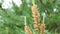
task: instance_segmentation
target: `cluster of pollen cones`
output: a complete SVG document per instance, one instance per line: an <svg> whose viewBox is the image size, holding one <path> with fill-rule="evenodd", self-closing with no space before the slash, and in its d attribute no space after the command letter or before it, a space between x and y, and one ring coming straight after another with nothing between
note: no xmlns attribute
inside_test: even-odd
<svg viewBox="0 0 60 34"><path fill-rule="evenodd" d="M40 24L40 14L39 14L37 5L34 5L31 7L32 13L34 24L35 31L36 30L40 30L40 34L44 34L44 31L46 27L45 24ZM27 26L25 26L25 32L27 32L27 34L33 34L29 27Z"/></svg>
<svg viewBox="0 0 60 34"><path fill-rule="evenodd" d="M32 10L32 14L34 22L34 27L37 31L39 27L40 17L38 10L37 5L33 5L31 9Z"/></svg>

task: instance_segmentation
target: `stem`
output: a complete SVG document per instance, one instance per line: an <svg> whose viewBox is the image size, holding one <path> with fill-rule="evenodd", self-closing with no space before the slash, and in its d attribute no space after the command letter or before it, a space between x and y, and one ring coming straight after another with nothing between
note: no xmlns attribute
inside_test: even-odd
<svg viewBox="0 0 60 34"><path fill-rule="evenodd" d="M43 15L43 25L44 23L45 17Z"/></svg>
<svg viewBox="0 0 60 34"><path fill-rule="evenodd" d="M35 4L35 0L32 0L32 4L34 5Z"/></svg>
<svg viewBox="0 0 60 34"><path fill-rule="evenodd" d="M26 22L26 16L24 16L25 20L23 21L25 21L25 25L27 25Z"/></svg>

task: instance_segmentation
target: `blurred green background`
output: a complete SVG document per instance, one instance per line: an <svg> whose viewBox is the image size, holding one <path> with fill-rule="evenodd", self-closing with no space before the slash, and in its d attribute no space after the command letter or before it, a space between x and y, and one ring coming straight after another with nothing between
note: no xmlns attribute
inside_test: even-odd
<svg viewBox="0 0 60 34"><path fill-rule="evenodd" d="M30 26L31 30L34 31L34 27L33 27L33 17L32 17L32 11L31 12L32 0L20 0L20 1L19 0L11 0L10 2L9 0L0 0L0 34L25 34L25 31L24 31L24 25L25 23L24 20L25 18L23 16L26 16L26 22L28 26ZM46 34L60 34L60 0L42 0L43 4L41 2L40 0L35 0L35 2L38 5L38 10L40 14L41 22L42 23L42 20L43 18L42 18L44 16L42 14L45 13L45 24L46 24L46 31L45 30ZM48 12L45 12L46 9L48 10ZM15 2L17 2L15 3ZM5 4L4 4L5 3ZM43 4L44 4L44 5ZM45 8L44 8L45 7Z"/></svg>

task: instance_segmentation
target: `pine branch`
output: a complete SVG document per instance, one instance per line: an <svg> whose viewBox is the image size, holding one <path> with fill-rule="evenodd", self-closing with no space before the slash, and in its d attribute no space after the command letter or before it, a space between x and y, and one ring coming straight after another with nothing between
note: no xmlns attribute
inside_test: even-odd
<svg viewBox="0 0 60 34"><path fill-rule="evenodd" d="M46 13L49 14L50 14L47 7L46 6L42 1L43 0L39 0L41 4L45 10Z"/></svg>

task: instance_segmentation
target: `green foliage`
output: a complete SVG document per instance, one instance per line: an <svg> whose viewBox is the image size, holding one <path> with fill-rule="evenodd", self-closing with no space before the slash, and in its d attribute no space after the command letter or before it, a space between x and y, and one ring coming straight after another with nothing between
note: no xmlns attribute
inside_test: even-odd
<svg viewBox="0 0 60 34"><path fill-rule="evenodd" d="M33 28L33 17L32 17L32 11L31 12L32 0L30 0L30 3L29 3L27 5L26 0L22 0L22 3L20 7L18 7L13 3L13 7L11 9L4 9L0 7L0 15L1 17L0 17L0 34L25 34L25 31L24 31L24 24L26 23L24 22L24 17L21 17L21 16L26 16L27 21L26 19L27 25L31 27L31 29L35 33L34 28ZM48 8L49 12L51 14L51 16L46 13L45 23L47 27L46 27L46 34L60 34L60 0L42 0L46 7ZM39 0L37 0L35 1L38 6L38 8L41 16L41 22L42 22L42 13L45 13L45 10L39 1ZM9 30L9 33L8 33L5 31L7 26ZM54 12L55 7L58 10ZM55 32L56 29L58 30ZM30 5L28 6L28 5ZM30 7L29 7L30 6Z"/></svg>

